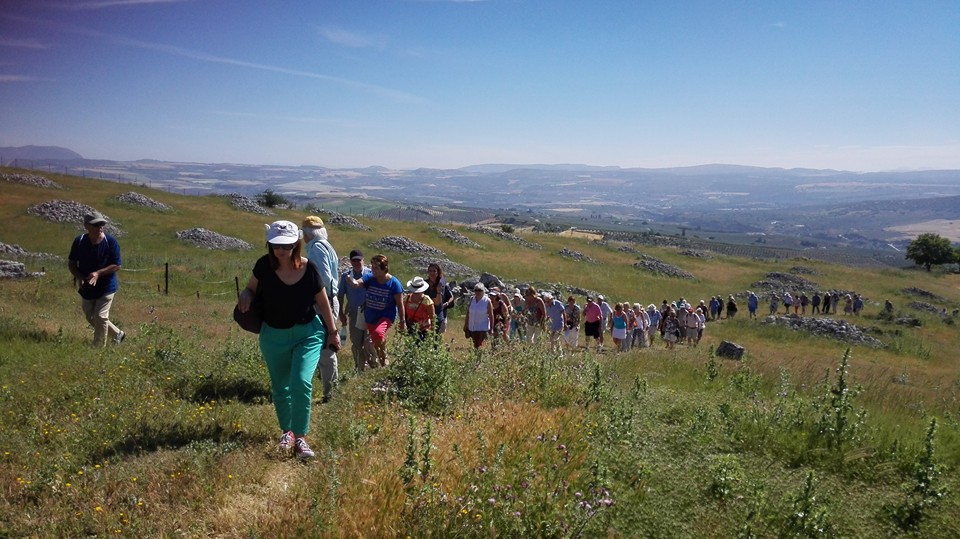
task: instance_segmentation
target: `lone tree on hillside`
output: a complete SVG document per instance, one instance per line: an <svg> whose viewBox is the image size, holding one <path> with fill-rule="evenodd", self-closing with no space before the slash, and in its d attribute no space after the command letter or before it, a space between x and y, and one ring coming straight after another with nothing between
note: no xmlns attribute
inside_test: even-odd
<svg viewBox="0 0 960 539"><path fill-rule="evenodd" d="M906 253L906 258L913 261L918 265L922 265L930 272L932 265L946 264L954 262L957 258L957 253L951 245L950 240L933 233L925 233L920 235L915 239L909 243Z"/></svg>
<svg viewBox="0 0 960 539"><path fill-rule="evenodd" d="M279 207L286 208L290 206L290 201L280 194L276 193L271 189L267 189L264 191L256 195L256 200L261 206L269 208L277 208Z"/></svg>

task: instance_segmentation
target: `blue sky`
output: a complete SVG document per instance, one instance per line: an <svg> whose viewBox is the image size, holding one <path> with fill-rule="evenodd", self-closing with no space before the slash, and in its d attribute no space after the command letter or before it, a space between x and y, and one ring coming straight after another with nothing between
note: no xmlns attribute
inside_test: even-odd
<svg viewBox="0 0 960 539"><path fill-rule="evenodd" d="M336 167L451 168L484 163L577 163L631 167L664 167L714 163L855 170L960 169L960 1L844 1L394 0L388 1L34 0L4 3L0 11L0 146L59 145L91 158L310 165Z"/></svg>

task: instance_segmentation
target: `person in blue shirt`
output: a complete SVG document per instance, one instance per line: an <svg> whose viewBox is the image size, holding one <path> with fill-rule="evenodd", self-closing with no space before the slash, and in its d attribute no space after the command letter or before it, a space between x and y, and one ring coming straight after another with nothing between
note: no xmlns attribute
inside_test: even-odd
<svg viewBox="0 0 960 539"><path fill-rule="evenodd" d="M757 318L757 311L759 303L759 299L757 295L750 290L748 298L748 304L749 318Z"/></svg>
<svg viewBox="0 0 960 539"><path fill-rule="evenodd" d="M81 306L86 319L94 329L93 345L104 346L109 339L118 344L124 340L126 334L110 321L109 315L113 300L118 289L117 273L120 269L122 264L119 244L114 237L105 233L104 228L107 222L103 215L95 211L84 216L84 228L86 232L75 238L72 244L68 260L69 271L80 284L78 291L82 299Z"/></svg>
<svg viewBox="0 0 960 539"><path fill-rule="evenodd" d="M337 296L340 283L339 258L335 249L329 241L327 231L321 218L314 215L305 218L301 226L307 259L317 267L335 319L339 317L339 303ZM329 347L325 347L321 352L318 368L322 385L322 402L328 402L334 384L338 379L338 358L336 352ZM328 328L328 332L336 332L338 328Z"/></svg>
<svg viewBox="0 0 960 539"><path fill-rule="evenodd" d="M349 283L349 279L362 280L373 275L370 267L364 265L364 256L361 250L355 249L350 252L351 269L341 274L338 295L339 302L341 306L340 317L341 326L348 329L353 359L357 372L363 372L368 366L374 369L377 365L373 345L365 321L358 323L358 318L363 319L361 308L365 303L366 295L366 289L362 287L352 287Z"/></svg>
<svg viewBox="0 0 960 539"><path fill-rule="evenodd" d="M387 331L397 320L397 328L401 333L405 328L405 315L403 307L403 286L398 279L389 273L388 257L379 253L371 259L372 275L365 276L360 279L349 278L348 283L353 287L364 287L366 291L364 310L365 320L380 366L384 367L388 365L385 340Z"/></svg>

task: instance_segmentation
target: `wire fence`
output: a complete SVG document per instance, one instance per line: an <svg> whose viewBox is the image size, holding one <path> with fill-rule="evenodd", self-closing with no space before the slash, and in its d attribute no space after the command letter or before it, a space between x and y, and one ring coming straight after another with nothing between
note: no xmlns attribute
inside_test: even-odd
<svg viewBox="0 0 960 539"><path fill-rule="evenodd" d="M126 286L142 287L146 289L155 290L158 295L177 297L193 297L200 299L207 297L211 298L231 295L237 298L241 289L239 275L232 278L211 280L197 277L188 271L172 270L167 262L163 267L153 268L135 268L121 267L120 271L121 285Z"/></svg>

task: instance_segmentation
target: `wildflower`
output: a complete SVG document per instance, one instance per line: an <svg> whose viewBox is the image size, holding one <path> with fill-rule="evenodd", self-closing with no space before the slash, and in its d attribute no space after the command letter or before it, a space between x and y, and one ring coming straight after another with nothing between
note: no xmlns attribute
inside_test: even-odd
<svg viewBox="0 0 960 539"><path fill-rule="evenodd" d="M490 498L486 501L491 505L496 504L496 499L494 498Z"/></svg>
<svg viewBox="0 0 960 539"><path fill-rule="evenodd" d="M102 512L102 510L103 510L101 506L95 506L94 511L98 512Z"/></svg>

